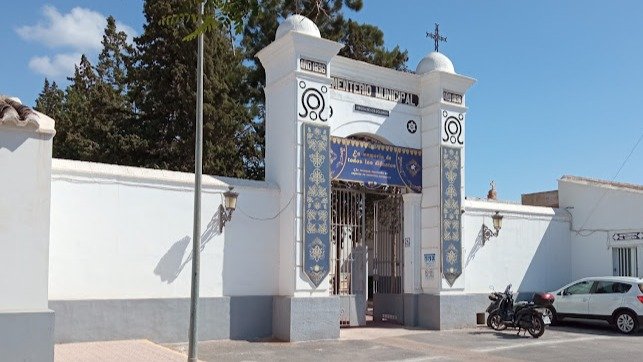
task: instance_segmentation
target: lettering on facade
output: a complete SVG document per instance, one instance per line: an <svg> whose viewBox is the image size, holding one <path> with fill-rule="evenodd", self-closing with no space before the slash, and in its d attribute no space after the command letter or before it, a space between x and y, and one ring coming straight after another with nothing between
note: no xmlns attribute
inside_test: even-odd
<svg viewBox="0 0 643 362"><path fill-rule="evenodd" d="M354 110L357 111L374 114L377 115L388 117L391 113L387 110L377 108L366 106L355 104L354 106Z"/></svg>
<svg viewBox="0 0 643 362"><path fill-rule="evenodd" d="M324 63L311 60L302 58L300 58L300 68L302 71L306 71L319 74L326 75L327 73L327 65Z"/></svg>
<svg viewBox="0 0 643 362"><path fill-rule="evenodd" d="M444 101L456 104L462 104L463 98L462 94L460 94L448 91L444 90L446 91L443 91L443 99Z"/></svg>
<svg viewBox="0 0 643 362"><path fill-rule="evenodd" d="M348 79L336 77L332 77L332 89L374 98L391 101L412 106L418 106L419 102L419 95L404 91L388 88L366 83L354 81Z"/></svg>

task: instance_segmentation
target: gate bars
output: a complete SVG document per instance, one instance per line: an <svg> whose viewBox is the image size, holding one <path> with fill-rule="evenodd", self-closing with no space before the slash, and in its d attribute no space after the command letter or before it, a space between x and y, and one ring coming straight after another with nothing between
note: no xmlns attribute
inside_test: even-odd
<svg viewBox="0 0 643 362"><path fill-rule="evenodd" d="M383 294L400 294L403 292L402 283L404 264L403 257L404 249L402 231L403 218L402 199L401 195L391 195L385 199L374 202L375 223L374 238L374 255L373 259L374 265L374 293Z"/></svg>
<svg viewBox="0 0 643 362"><path fill-rule="evenodd" d="M354 190L333 188L332 195L332 208L331 227L332 231L331 248L332 251L330 272L331 276L331 294L338 295L350 295L356 292L352 279L355 259L353 252L356 247L360 245L365 245L365 193ZM360 292L363 291L363 287L358 287Z"/></svg>

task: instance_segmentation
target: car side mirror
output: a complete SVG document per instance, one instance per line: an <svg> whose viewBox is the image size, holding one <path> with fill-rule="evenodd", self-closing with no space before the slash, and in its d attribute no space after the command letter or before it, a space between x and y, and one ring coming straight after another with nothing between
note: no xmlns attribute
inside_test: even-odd
<svg viewBox="0 0 643 362"><path fill-rule="evenodd" d="M566 296L572 294L570 293L566 290L565 290L561 293L564 293L561 295Z"/></svg>

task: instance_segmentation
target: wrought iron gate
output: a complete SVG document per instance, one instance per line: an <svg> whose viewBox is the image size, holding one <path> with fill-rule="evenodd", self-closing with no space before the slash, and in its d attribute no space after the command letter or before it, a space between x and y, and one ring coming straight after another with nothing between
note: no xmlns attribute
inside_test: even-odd
<svg viewBox="0 0 643 362"><path fill-rule="evenodd" d="M397 321L403 324L403 280L404 260L403 255L404 251L403 238L403 212L401 195L392 195L374 202L374 254L373 258L374 266L374 286L373 291L374 307L373 315L376 320L384 319Z"/></svg>
<svg viewBox="0 0 643 362"><path fill-rule="evenodd" d="M340 325L365 325L366 298L366 272L367 249L365 243L365 193L351 189L332 188L332 202L331 225L332 231L330 285L330 294L339 295L341 304Z"/></svg>

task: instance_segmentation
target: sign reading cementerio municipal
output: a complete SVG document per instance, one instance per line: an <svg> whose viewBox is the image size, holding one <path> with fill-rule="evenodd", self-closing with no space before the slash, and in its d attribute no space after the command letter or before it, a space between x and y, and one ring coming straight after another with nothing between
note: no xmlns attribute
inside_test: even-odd
<svg viewBox="0 0 643 362"><path fill-rule="evenodd" d="M332 77L332 89L375 98L392 101L403 104L414 106L418 106L419 102L419 95L403 91L379 86L337 77Z"/></svg>

